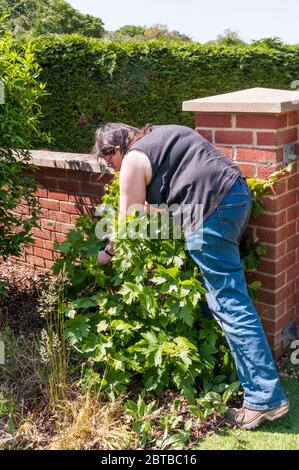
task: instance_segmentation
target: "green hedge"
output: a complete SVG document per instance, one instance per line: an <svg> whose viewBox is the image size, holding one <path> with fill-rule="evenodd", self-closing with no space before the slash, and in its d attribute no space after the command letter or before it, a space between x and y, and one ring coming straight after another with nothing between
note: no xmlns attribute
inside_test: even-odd
<svg viewBox="0 0 299 470"><path fill-rule="evenodd" d="M120 121L139 126L149 122L158 124L173 123L194 126L194 114L181 111L182 103L185 100L244 89L252 87L268 87L290 89L291 82L299 78L299 46L281 46L275 49L271 49L264 46L246 46L234 47L159 41L145 42L114 43L74 36L59 36L50 38L35 39L39 50L37 59L43 70L40 80L47 83L48 96L44 99L43 110L44 115L43 128L51 133L53 137L52 149L83 152L90 150L95 129L99 124L110 121Z"/></svg>

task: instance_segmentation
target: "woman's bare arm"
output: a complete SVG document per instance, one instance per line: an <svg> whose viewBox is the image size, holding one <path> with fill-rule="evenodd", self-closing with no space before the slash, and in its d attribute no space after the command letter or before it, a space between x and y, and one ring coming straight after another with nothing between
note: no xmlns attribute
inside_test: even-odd
<svg viewBox="0 0 299 470"><path fill-rule="evenodd" d="M137 151L132 151L127 154L123 160L120 172L120 203L119 205L120 217L126 216L132 214L136 209L140 211L144 207L146 198L146 187L151 177L151 166L148 158L144 153Z"/></svg>

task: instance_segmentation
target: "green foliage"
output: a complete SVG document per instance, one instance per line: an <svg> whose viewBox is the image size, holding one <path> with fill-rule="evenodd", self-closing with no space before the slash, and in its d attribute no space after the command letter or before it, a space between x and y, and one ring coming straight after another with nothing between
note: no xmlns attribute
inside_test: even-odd
<svg viewBox="0 0 299 470"><path fill-rule="evenodd" d="M75 229L68 234L67 239L60 247L62 255L56 262L55 273L63 272L70 282L65 288L65 302L63 306L66 318L65 327L65 337L80 356L91 361L101 377L100 389L104 389L110 396L124 393L135 375L141 378L145 389L159 392L168 387L178 389L192 403L202 386L204 380L209 381L220 368L224 375L230 376L233 370L232 362L224 341L223 333L215 322L205 319L201 313L200 302L204 300L205 291L201 283L201 276L196 265L186 254L183 240L123 239L116 239L116 254L110 266L103 267L97 263L97 253L104 245L95 235L97 221L92 221L86 216L78 220ZM117 180L110 187L110 193L104 198L106 203L117 202ZM128 220L128 230L132 229L136 222L134 218ZM148 216L143 216L143 221L148 224Z"/></svg>
<svg viewBox="0 0 299 470"><path fill-rule="evenodd" d="M133 38L144 36L146 29L145 27L132 25L125 25L115 31L117 33L123 34L123 35L132 37Z"/></svg>
<svg viewBox="0 0 299 470"><path fill-rule="evenodd" d="M5 297L8 298L9 296L7 289L7 286L5 281L1 281L0 279L0 299Z"/></svg>
<svg viewBox="0 0 299 470"><path fill-rule="evenodd" d="M227 409L226 405L239 390L240 386L239 381L230 383L232 384L222 383L217 383L217 377L215 377L213 381L215 385L213 385L212 390L206 393L201 397L196 400L196 405L190 405L189 409L192 413L203 421L209 416L216 412L220 414L226 413Z"/></svg>
<svg viewBox="0 0 299 470"><path fill-rule="evenodd" d="M245 42L240 38L239 33L238 31L233 31L229 29L226 29L223 34L218 35L216 40L214 41L209 41L209 43L214 43L225 46L238 46L245 45Z"/></svg>
<svg viewBox="0 0 299 470"><path fill-rule="evenodd" d="M66 318L64 329L66 339L74 350L89 363L82 381L85 387L103 390L112 397L126 392L135 375L141 378L145 389L159 393L166 388L175 388L188 399L191 404L197 404L197 417L204 419L215 410L223 414L227 402L237 390L236 382L230 386L226 383L234 380L234 371L229 351L225 345L223 335L216 323L205 319L201 312L201 303L205 301L205 290L201 283L201 276L195 263L185 253L183 240L166 240L161 237L164 225L158 225L158 240L147 237L115 238L116 254L111 265L104 267L97 263L97 253L105 244L96 237L97 221L84 216L77 221L76 228L69 233L65 242L60 245L62 256L55 262L54 273L63 273L68 282L64 288L64 302L60 302L59 310ZM265 250L258 239L250 240L244 237L241 248L242 258L245 271L255 271ZM256 202L290 167L276 173L267 181L248 180ZM104 203L117 207L118 195L118 180L114 179L104 198ZM147 443L152 429L146 420L142 425L139 421L136 425ZM132 235L136 230L136 221L133 216L127 220L126 228ZM260 282L253 282L249 287L250 294L256 300ZM149 215L137 219L145 227L144 234L149 233ZM253 215L258 215L262 209L257 210L253 208ZM139 402L133 406L138 411Z"/></svg>
<svg viewBox="0 0 299 470"><path fill-rule="evenodd" d="M40 99L45 93L43 84L37 81L41 69L36 62L34 45L28 42L20 51L15 50L11 34L0 32L0 76L5 89L5 103L0 105L0 256L5 259L11 255L19 255L21 251L21 243L27 243L31 241L30 233L31 229L36 223L38 216L38 202L34 195L37 188L37 181L27 175L29 170L33 170L30 160L29 150L36 146L37 139L41 138L41 133L38 129L38 124L41 116ZM29 213L24 216L17 215L14 211L21 203L28 203Z"/></svg>
<svg viewBox="0 0 299 470"><path fill-rule="evenodd" d="M215 417L224 414L227 410L227 402L233 398L239 390L239 382L228 384L219 383L219 377L226 378L222 376L215 377L215 382L218 380L217 388L222 392L217 392L209 391L196 400L196 404L188 406L185 399L182 396L175 399L170 399L176 394L171 392L172 397L159 401L149 401L143 390L136 401L128 400L125 403L125 417L138 439L138 448L157 448L161 450L170 449L190 449L193 442L197 440L198 434L207 418L212 415Z"/></svg>
<svg viewBox="0 0 299 470"><path fill-rule="evenodd" d="M155 401L147 404L144 400L144 394L139 395L137 403L131 400L127 400L125 407L128 416L130 416L131 425L132 429L138 436L140 441L140 445L143 447L149 442L153 439L154 430L152 425L151 420L154 415L158 415L160 411L159 409L154 411Z"/></svg>
<svg viewBox="0 0 299 470"><path fill-rule="evenodd" d="M55 282L51 282L42 290L39 300L39 305L38 309L41 317L44 318L46 324L44 329L41 331L40 342L40 356L43 363L47 365L45 369L45 377L47 380L49 399L50 403L55 406L60 401L66 398L68 371L68 351L65 346L64 333L65 318L64 317L64 309L59 307L64 304L64 279L62 275Z"/></svg>
<svg viewBox="0 0 299 470"><path fill-rule="evenodd" d="M137 26L131 25L126 25L114 31L109 32L105 35L105 39L116 41L124 41L133 40L148 41L156 39L163 39L169 41L182 41L191 42L191 38L179 32L174 30L170 30L166 25L160 24L155 24L148 27Z"/></svg>
<svg viewBox="0 0 299 470"><path fill-rule="evenodd" d="M247 182L252 191L253 201L252 213L253 217L257 217L258 215L262 214L264 210L264 206L261 199L270 189L271 191L273 187L279 180L279 179L288 173L291 172L294 165L294 161L286 166L279 170L275 172L266 180L256 180L255 178L251 178L247 179Z"/></svg>
<svg viewBox="0 0 299 470"><path fill-rule="evenodd" d="M122 121L132 125L141 126L148 122L157 124L174 123L194 127L194 113L182 112L182 101L254 87L268 87L284 89L290 89L291 82L298 78L299 58L299 46L285 46L279 49L266 46L244 45L233 47L218 45L205 45L176 41L170 42L166 40L116 43L107 41L97 41L76 36L60 36L36 39L38 50L38 60L43 69L41 80L46 83L49 94L43 104L43 128L53 136L54 140L51 148L63 151L90 152L96 127L105 122L115 122ZM47 143L40 141L40 147L46 147Z"/></svg>
<svg viewBox="0 0 299 470"><path fill-rule="evenodd" d="M147 40L158 39L177 40L189 42L191 41L191 38L186 35L179 32L175 30L169 30L169 29L166 25L160 24L155 24L145 29L144 38Z"/></svg>
<svg viewBox="0 0 299 470"><path fill-rule="evenodd" d="M285 44L283 42L280 38L275 36L275 37L262 38L262 39L252 41L252 44L256 46L263 46L267 47L271 49L275 48L279 49L280 48L284 48Z"/></svg>
<svg viewBox="0 0 299 470"><path fill-rule="evenodd" d="M120 41L141 40L145 39L144 36L146 29L146 27L131 25L125 25L114 31L110 31L106 32L104 38L111 41Z"/></svg>
<svg viewBox="0 0 299 470"><path fill-rule="evenodd" d="M103 22L98 18L91 15L81 13L73 8L67 1L63 0L0 0L0 16L4 14L10 14L5 23L13 33L18 34L30 32L36 35L63 34L70 34L77 33L89 37L99 38L103 36L104 32Z"/></svg>
<svg viewBox="0 0 299 470"><path fill-rule="evenodd" d="M97 263L97 253L105 244L96 237L98 222L86 216L78 219L75 229L68 234L66 241L59 246L62 256L55 262L54 274L63 273L67 280L64 290L64 301L59 303L59 311L65 315L65 338L73 349L89 364L81 382L87 389L94 388L105 391L111 397L125 393L135 376L141 378L145 390L159 393L168 388L176 388L193 405L199 405L197 416L204 419L215 410L222 414L225 410L227 402L238 387L236 382L229 386L227 382L235 382L234 367L221 330L215 321L207 320L200 311L206 292L201 283L201 275L196 265L186 253L183 240L163 239L163 224L158 225L156 232L157 240L147 236L132 237L136 230L137 223L144 226L144 235L149 234L149 215L144 215L137 220L135 216L128 217L126 228L131 237L117 236L115 240L116 255L110 265L104 267ZM246 271L255 271L265 250L258 241L244 238L242 252L243 263ZM139 414L136 426L146 442L150 439L151 429L139 415L146 412L145 404L130 404L132 413ZM103 202L116 208L118 199L118 179L110 185ZM265 193L270 183L249 180L256 198ZM254 282L249 287L251 294L255 300L260 283ZM286 169L282 170L270 179L273 184Z"/></svg>

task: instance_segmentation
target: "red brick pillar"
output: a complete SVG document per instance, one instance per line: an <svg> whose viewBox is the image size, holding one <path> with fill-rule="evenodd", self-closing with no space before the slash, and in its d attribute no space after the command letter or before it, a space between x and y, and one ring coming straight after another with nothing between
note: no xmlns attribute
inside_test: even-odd
<svg viewBox="0 0 299 470"><path fill-rule="evenodd" d="M267 179L271 174L285 165L288 155L299 154L299 92L255 88L244 91L184 102L183 110L196 112L196 130L213 144L229 158L236 162L245 176L260 179ZM263 285L259 292L257 307L262 319L273 352L277 358L287 345L294 326L299 323L299 163L295 162L292 172L283 177L263 199L266 212L249 223L248 234L257 236L267 248L267 253L263 258L258 272L249 275L250 281L260 280Z"/></svg>

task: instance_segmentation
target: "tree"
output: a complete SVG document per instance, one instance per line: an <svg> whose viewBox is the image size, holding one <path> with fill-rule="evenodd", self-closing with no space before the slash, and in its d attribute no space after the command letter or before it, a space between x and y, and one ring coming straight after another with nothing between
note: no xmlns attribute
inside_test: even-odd
<svg viewBox="0 0 299 470"><path fill-rule="evenodd" d="M229 46L236 46L243 45L246 43L240 38L239 33L239 31L233 31L230 29L226 29L223 34L218 35L216 40L209 41L208 44L217 44Z"/></svg>
<svg viewBox="0 0 299 470"><path fill-rule="evenodd" d="M280 48L284 46L284 44L281 38L275 36L275 37L262 38L258 40L252 40L252 45L257 46L265 46L269 48Z"/></svg>
<svg viewBox="0 0 299 470"><path fill-rule="evenodd" d="M160 24L155 24L146 29L146 30L144 35L146 39L150 40L151 39L161 39L161 38L165 39L178 40L190 42L191 38L175 30L169 30L169 29L166 25Z"/></svg>
<svg viewBox="0 0 299 470"><path fill-rule="evenodd" d="M129 25L125 25L115 31L115 33L132 38L136 39L144 37L145 31L146 31L146 27L141 26Z"/></svg>
<svg viewBox="0 0 299 470"><path fill-rule="evenodd" d="M6 21L7 25L11 31L17 34L31 32L38 35L51 34L68 34L77 33L86 36L100 38L105 33L102 20L91 15L81 13L75 9L66 0L0 0L0 16L4 14L10 14Z"/></svg>
<svg viewBox="0 0 299 470"><path fill-rule="evenodd" d="M107 32L105 38L112 41L120 41L141 40L145 41L155 39L178 40L182 41L191 42L191 38L175 30L171 30L165 25L160 24L156 24L149 27L142 26L126 25L116 30L111 32Z"/></svg>
<svg viewBox="0 0 299 470"><path fill-rule="evenodd" d="M0 75L2 83L2 98L0 102L0 258L5 259L11 255L18 256L21 252L21 244L32 242L30 233L33 226L37 224L39 209L38 203L35 193L38 186L36 180L29 176L33 169L31 162L30 151L34 146L37 139L42 137L38 129L38 124L41 113L39 102L40 98L45 94L44 85L39 83L37 79L41 69L35 61L34 48L30 43L24 44L20 50L16 50L11 33L1 30L1 17L0 19ZM21 207L23 212L15 213ZM0 292L2 284L0 280Z"/></svg>

